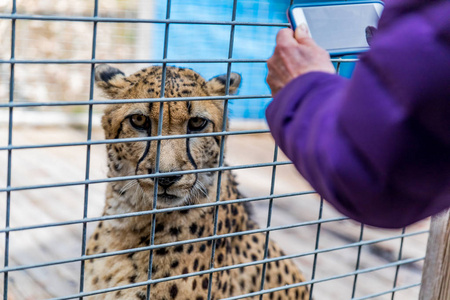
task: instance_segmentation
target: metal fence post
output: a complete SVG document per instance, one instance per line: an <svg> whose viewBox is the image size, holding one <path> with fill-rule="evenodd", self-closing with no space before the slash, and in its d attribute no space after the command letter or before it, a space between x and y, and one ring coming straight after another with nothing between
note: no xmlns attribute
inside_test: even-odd
<svg viewBox="0 0 450 300"><path fill-rule="evenodd" d="M422 277L422 283L419 300L450 300L450 210L446 211L433 217L432 218L430 233L428 241L426 255Z"/></svg>

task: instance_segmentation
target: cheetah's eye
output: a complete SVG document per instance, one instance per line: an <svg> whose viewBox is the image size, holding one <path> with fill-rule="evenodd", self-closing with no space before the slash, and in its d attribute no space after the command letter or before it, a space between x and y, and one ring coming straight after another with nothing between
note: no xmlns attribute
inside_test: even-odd
<svg viewBox="0 0 450 300"><path fill-rule="evenodd" d="M194 117L190 119L188 123L188 129L190 132L195 131L199 131L205 128L208 123L208 120L200 117Z"/></svg>
<svg viewBox="0 0 450 300"><path fill-rule="evenodd" d="M130 122L133 127L139 130L146 130L149 128L150 124L148 117L140 114L135 114L130 117Z"/></svg>

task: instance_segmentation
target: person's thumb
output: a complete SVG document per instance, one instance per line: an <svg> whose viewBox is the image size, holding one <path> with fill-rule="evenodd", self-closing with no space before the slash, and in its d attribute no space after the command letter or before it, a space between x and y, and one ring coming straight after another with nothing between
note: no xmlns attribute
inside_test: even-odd
<svg viewBox="0 0 450 300"><path fill-rule="evenodd" d="M310 37L308 28L306 24L304 23L302 23L298 25L294 33L294 35L295 39L299 42L303 42L305 39L309 39Z"/></svg>

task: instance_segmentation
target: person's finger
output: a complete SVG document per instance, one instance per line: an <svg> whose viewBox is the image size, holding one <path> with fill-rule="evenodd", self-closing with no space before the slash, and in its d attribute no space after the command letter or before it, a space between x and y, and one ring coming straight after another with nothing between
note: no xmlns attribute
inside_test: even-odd
<svg viewBox="0 0 450 300"><path fill-rule="evenodd" d="M367 26L365 30L366 38L366 40L369 46L371 46L372 40L375 33L376 35L377 28L376 28L373 26Z"/></svg>
<svg viewBox="0 0 450 300"><path fill-rule="evenodd" d="M296 29L294 33L294 38L300 43L308 42L313 42L312 38L310 37L308 28L306 24L305 23L301 23Z"/></svg>
<svg viewBox="0 0 450 300"><path fill-rule="evenodd" d="M276 42L277 44L281 42L285 42L289 40L293 40L294 34L294 32L289 28L282 28L278 33L276 37Z"/></svg>

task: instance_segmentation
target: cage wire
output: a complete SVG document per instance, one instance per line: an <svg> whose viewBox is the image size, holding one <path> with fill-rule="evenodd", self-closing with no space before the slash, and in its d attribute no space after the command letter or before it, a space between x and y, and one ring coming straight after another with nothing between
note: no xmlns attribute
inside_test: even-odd
<svg viewBox="0 0 450 300"><path fill-rule="evenodd" d="M150 294L151 284L206 274L209 278L207 299L211 299L213 273L254 265L262 266L259 290L226 299L262 299L263 295L308 284L310 296L319 299L414 299L418 294L428 228L427 221L396 231L381 230L358 224L336 213L295 173L291 164L272 141L264 121L250 127L237 122L238 118L260 116L271 97L265 83L260 83L268 54L274 47L274 35L281 28L289 26L283 15L292 1L256 1L248 0L218 1L208 6L207 1L149 1L148 15L140 5L147 1L131 1L127 4L113 0L36 2L11 0L1 2L0 27L2 31L0 91L0 145L1 177L0 193L2 226L0 230L3 280L0 288L4 299L75 299L147 285L147 300ZM151 210L101 217L105 185L111 182L144 178L160 179L159 164L162 140L204 136L227 137L230 165L224 164L225 142L220 143L220 159L216 168L171 172L171 176L205 172L218 172L217 197L209 203L193 205L189 208L214 207L213 236L162 244L154 244L156 214L185 210L186 206L157 209L155 200ZM117 64L128 70L138 70L137 66L161 65L164 70L160 98L103 100L94 95L94 69L100 63ZM221 132L162 136L162 111L164 104L173 101L211 100L224 101L223 126ZM161 103L157 136L109 140L102 138L99 123L100 113L105 106L119 103ZM96 224L102 221L146 215L152 217L151 238L148 246L98 254L86 254L86 243ZM137 251L149 253L148 277L145 281L93 291L85 291L85 261L133 253ZM105 156L103 148L109 143L157 141L156 169L153 174L106 178L103 163ZM162 248L209 241L213 244L209 267L204 270L158 279L152 278L153 252ZM164 92L166 68L173 65L188 66L208 77L225 72L227 80L226 96L166 98ZM263 259L243 264L214 267L216 245L218 239L263 232L266 238ZM204 56L178 46L171 49L171 29L196 28L191 35L213 28L221 28L221 55L213 51ZM254 216L261 228L218 235L218 207L233 203L252 203L255 211ZM267 263L293 259L307 277L307 281L265 289ZM240 187L248 196L242 199L219 201L222 171L233 170L237 175ZM271 41L257 57L249 57L235 49L251 47L252 41L265 38ZM229 79L233 71L241 71L244 85L237 95L229 94ZM339 73L348 77L357 58L340 58L333 61ZM281 257L269 258L267 254L269 237L275 239L285 252ZM183 18L185 5L195 12L208 8L211 15L200 14L200 18ZM248 109L256 106L257 114L238 114L240 104ZM254 34L256 29L268 30L265 37ZM257 11L267 11L270 18L260 18ZM257 152L265 153L260 161L252 160ZM140 52L145 43L154 52ZM154 198L158 193L158 184L154 184ZM139 34L135 34L136 26L141 26ZM226 10L226 16L216 16ZM183 34L174 33L179 40ZM253 83L261 88L251 89Z"/></svg>

